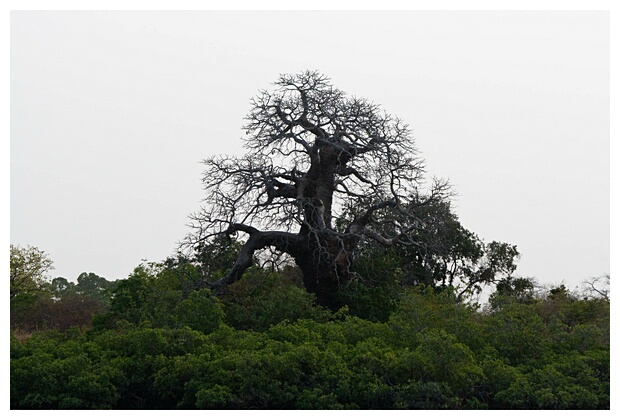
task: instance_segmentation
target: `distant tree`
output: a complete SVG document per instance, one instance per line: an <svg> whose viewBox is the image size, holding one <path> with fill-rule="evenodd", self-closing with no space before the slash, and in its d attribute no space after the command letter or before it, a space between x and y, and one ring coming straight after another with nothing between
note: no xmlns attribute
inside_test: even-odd
<svg viewBox="0 0 620 420"><path fill-rule="evenodd" d="M36 292L22 293L15 299L11 299L11 327L23 332L29 332L41 330L57 330L64 331L72 327L90 327L93 316L106 312L109 305L109 297L115 283L109 282L103 278L92 273L84 273L78 277L78 283L73 283L62 277L56 277L49 282L45 282Z"/></svg>
<svg viewBox="0 0 620 420"><path fill-rule="evenodd" d="M134 271L127 279L119 280L111 297L110 302L110 311L95 318L94 322L95 326L100 327L104 326L111 327L117 320L124 320L135 324L139 323L142 319L143 306L147 303L152 293L152 275L148 267L141 265L134 269Z"/></svg>
<svg viewBox="0 0 620 420"><path fill-rule="evenodd" d="M256 251L266 249L291 257L301 269L306 290L316 294L319 303L332 307L335 292L356 277L356 257L360 248L373 243L386 247L407 246L421 249L432 244L419 240L433 236L438 220L429 216L429 207L447 205L451 189L446 181L434 180L427 191L423 190L424 165L414 144L410 128L402 120L385 113L376 105L362 98L350 97L332 85L328 78L316 72L307 71L296 75L282 75L275 84L275 91L263 91L253 101L245 129L248 136L245 143L248 154L243 157L212 157L205 161L204 183L206 194L202 210L192 216L194 230L185 243L189 246L203 246L224 236L240 237L245 241L229 272L207 285L220 290L238 280L253 263Z"/></svg>
<svg viewBox="0 0 620 420"><path fill-rule="evenodd" d="M72 290L79 295L92 297L101 301L107 303L112 292L117 283L106 279L93 273L88 273L84 272L79 275L77 280L77 284L73 286Z"/></svg>
<svg viewBox="0 0 620 420"><path fill-rule="evenodd" d="M610 275L609 273L600 276L592 277L587 279L582 282L582 292L586 297L593 298L603 299L608 300L610 299Z"/></svg>
<svg viewBox="0 0 620 420"><path fill-rule="evenodd" d="M29 332L45 330L54 330L65 331L72 327L90 327L94 315L105 312L105 304L100 300L91 296L81 296L74 293L67 293L59 299L40 298L28 306L19 306L15 305L11 310L11 327L22 332Z"/></svg>
<svg viewBox="0 0 620 420"><path fill-rule="evenodd" d="M33 246L22 247L17 245L10 244L10 298L13 299L21 294L35 294L42 291L49 279L47 274L53 267L53 262L46 253Z"/></svg>
<svg viewBox="0 0 620 420"><path fill-rule="evenodd" d="M211 329L220 322L223 315L220 302L213 297L211 290L197 290L196 283L200 276L200 270L198 266L189 262L182 257L171 257L160 263L141 263L127 279L119 280L102 293L109 296L109 311L97 315L92 322L96 329L113 328L117 322L122 321L137 325L145 322L154 327L171 327L188 326L193 329L205 332ZM97 294L85 294L86 298Z"/></svg>
<svg viewBox="0 0 620 420"><path fill-rule="evenodd" d="M505 305L513 303L528 304L535 302L535 288L538 287L534 278L520 277L510 277L510 276L497 282L495 292L492 293L489 298L489 303L492 309L498 309Z"/></svg>
<svg viewBox="0 0 620 420"><path fill-rule="evenodd" d="M63 296L71 293L74 291L75 285L67 280L66 278L62 277L57 277L52 279L50 287L51 292L55 299L59 299Z"/></svg>

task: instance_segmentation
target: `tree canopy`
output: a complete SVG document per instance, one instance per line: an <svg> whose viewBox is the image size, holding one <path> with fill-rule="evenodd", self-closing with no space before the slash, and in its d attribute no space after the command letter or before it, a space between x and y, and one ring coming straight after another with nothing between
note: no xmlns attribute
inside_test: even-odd
<svg viewBox="0 0 620 420"><path fill-rule="evenodd" d="M53 268L53 262L46 253L33 246L22 247L18 245L10 244L10 298L13 299L21 295L31 294L40 292L43 286L48 279L47 272Z"/></svg>

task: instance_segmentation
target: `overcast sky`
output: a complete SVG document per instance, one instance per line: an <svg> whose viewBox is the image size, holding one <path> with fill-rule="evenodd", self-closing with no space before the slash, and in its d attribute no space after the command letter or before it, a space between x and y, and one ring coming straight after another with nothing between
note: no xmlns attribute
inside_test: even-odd
<svg viewBox="0 0 620 420"><path fill-rule="evenodd" d="M110 280L124 278L144 259L157 262L174 253L177 242L187 234L188 215L200 208L202 159L215 154L242 154L241 127L252 97L275 81L279 74L315 69L330 77L335 86L352 95L366 97L409 123L430 175L450 179L458 195L454 205L463 225L484 239L514 243L522 254L517 273L547 283L577 286L583 279L610 271L610 29L609 12L351 12L46 12L11 12L11 72L10 239L12 244L35 245L49 254L56 268L51 274L75 281L80 272L93 272Z"/></svg>

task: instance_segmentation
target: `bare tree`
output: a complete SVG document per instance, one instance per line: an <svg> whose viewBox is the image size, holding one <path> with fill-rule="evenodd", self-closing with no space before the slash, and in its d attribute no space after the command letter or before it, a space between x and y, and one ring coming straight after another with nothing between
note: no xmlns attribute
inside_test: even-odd
<svg viewBox="0 0 620 420"><path fill-rule="evenodd" d="M611 274L607 273L596 277L592 277L587 279L582 282L582 293L585 297L602 299L606 300L610 300L610 275Z"/></svg>
<svg viewBox="0 0 620 420"><path fill-rule="evenodd" d="M223 235L241 236L245 241L230 272L207 286L220 290L239 279L253 263L255 251L267 248L290 256L301 269L306 290L316 294L319 303L331 307L335 290L355 276L355 254L360 247L371 242L386 246L400 245L419 246L415 239L434 222L422 216L424 207L445 201L450 193L446 181L434 180L426 192L421 191L425 166L414 145L411 130L399 119L385 113L376 105L364 99L349 96L332 85L328 78L316 72L307 71L296 75L281 75L272 91L262 91L251 103L252 108L247 117L245 146L248 152L244 157L219 156L205 160L204 183L206 195L202 209L191 216L193 232L187 239L186 245L205 243Z"/></svg>

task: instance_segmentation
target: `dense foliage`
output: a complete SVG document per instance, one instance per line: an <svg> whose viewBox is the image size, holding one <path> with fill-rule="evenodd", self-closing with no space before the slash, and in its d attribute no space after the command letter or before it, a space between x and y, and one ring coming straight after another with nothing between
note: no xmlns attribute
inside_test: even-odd
<svg viewBox="0 0 620 420"><path fill-rule="evenodd" d="M93 273L82 273L74 284L61 276L49 281L50 258L36 247L11 246L10 265L11 353L11 408L19 409L610 409L610 359L609 276L588 279L586 293L571 292L562 285L541 293L533 279L514 277L519 253L515 245L494 241L486 243L462 226L448 201L452 191L446 181L435 180L427 192L423 186L424 167L407 125L365 99L347 96L316 71L280 77L273 92L263 91L253 101L246 128L248 153L243 158L217 157L207 158L204 179L206 196L202 210L191 217L194 229L181 248L187 252L158 263L142 263L125 280L109 281ZM472 300L488 285L496 288L483 308Z"/></svg>
<svg viewBox="0 0 620 420"><path fill-rule="evenodd" d="M346 306L336 313L315 304L315 298L300 286L300 274L290 267L276 271L252 269L223 296L216 298L208 291L192 288L199 275L199 266L177 257L160 264L141 264L128 278L99 289L99 296L107 299L90 324L76 321L70 329L50 325L26 336L14 323L11 335L11 408L18 409L465 409L609 409L610 403L609 298L580 297L562 287L536 294L529 279L505 279L484 309L461 300L452 288L402 286L389 275L374 287L355 287L339 297ZM54 304L81 296L67 286Z"/></svg>

